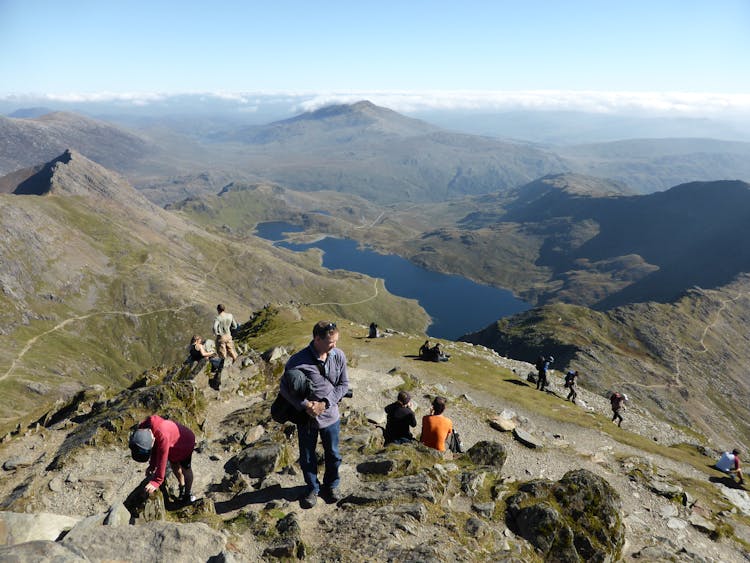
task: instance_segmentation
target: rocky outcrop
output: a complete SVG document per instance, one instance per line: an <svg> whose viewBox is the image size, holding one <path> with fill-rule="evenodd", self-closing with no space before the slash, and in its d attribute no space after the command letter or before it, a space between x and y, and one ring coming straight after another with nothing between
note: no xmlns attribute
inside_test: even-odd
<svg viewBox="0 0 750 563"><path fill-rule="evenodd" d="M600 562L613 561L618 558L624 542L624 530L619 513L621 503L617 492L602 478L586 470L578 470L566 473L561 480L555 483L547 480L532 481L519 486L519 492L507 499L507 523L510 528L533 544L546 560L572 562Z"/></svg>

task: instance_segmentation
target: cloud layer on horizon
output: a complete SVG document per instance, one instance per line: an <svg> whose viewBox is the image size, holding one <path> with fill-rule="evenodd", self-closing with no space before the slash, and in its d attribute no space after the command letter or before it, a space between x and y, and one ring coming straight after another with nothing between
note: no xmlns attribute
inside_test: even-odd
<svg viewBox="0 0 750 563"><path fill-rule="evenodd" d="M750 94L731 94L684 92L625 92L541 90L537 91L361 91L339 92L222 92L171 93L147 92L117 93L111 92L50 94L12 94L0 95L0 100L7 103L40 105L49 104L113 104L125 107L139 107L158 106L162 108L181 103L198 104L221 103L226 110L232 107L245 112L266 104L288 104L290 112L311 111L327 105L369 100L377 105L405 113L436 111L497 112L518 110L531 111L577 111L607 114L631 114L694 117L750 116Z"/></svg>

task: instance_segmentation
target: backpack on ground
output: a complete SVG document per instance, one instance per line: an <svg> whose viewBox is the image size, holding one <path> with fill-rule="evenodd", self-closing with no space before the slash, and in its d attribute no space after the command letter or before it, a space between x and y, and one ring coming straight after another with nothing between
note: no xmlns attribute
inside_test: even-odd
<svg viewBox="0 0 750 563"><path fill-rule="evenodd" d="M446 440L446 449L454 453L463 453L463 444L460 436L454 429L448 436Z"/></svg>

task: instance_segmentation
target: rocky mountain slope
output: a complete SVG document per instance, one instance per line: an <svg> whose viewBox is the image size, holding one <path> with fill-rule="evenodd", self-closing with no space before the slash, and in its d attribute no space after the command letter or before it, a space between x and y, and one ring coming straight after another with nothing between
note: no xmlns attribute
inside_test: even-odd
<svg viewBox="0 0 750 563"><path fill-rule="evenodd" d="M563 157L571 170L580 173L624 182L642 194L666 190L676 185L696 181L733 180L738 179L746 181L750 180L750 143L701 138L638 138L603 143L558 147L555 152ZM659 137L666 137L665 133L660 133Z"/></svg>
<svg viewBox="0 0 750 563"><path fill-rule="evenodd" d="M413 359L422 336L387 331L385 338L367 339L365 324L340 323L354 395L343 404L342 447L342 502L301 510L297 498L302 491L294 428L270 421L269 408L285 358L307 342L309 326L324 313L306 308L286 307L260 310L240 330L241 361L224 370L219 392L207 386L208 366L199 364L149 369L128 391L92 387L28 427L23 426L0 442L3 477L0 481L1 558L7 560L64 561L140 560L247 561L302 558L312 561L398 560L403 561L611 561L615 560L745 562L750 539L750 498L745 490L729 487L722 476L708 467L716 453L686 443L686 436L652 417L637 402L626 413L622 430L610 422L606 399L583 388L578 406L563 400L559 377L553 373L550 391L542 394L524 381L531 366L469 344L444 342L452 360L436 364ZM197 502L189 506L175 505L172 479L155 500L139 510L128 499L141 480L143 466L131 461L126 445L130 426L154 411L174 418L196 429L198 445L193 457ZM461 433L467 453L452 458L415 445L382 447L382 433L371 421L382 422L384 408L400 389L410 389L420 418L434 394L448 396L447 414Z"/></svg>
<svg viewBox="0 0 750 563"><path fill-rule="evenodd" d="M583 307L559 304L547 306L499 321L481 331L462 337L465 341L490 347L502 354L531 361L543 350L555 356L557 369L578 368L590 388L602 393L609 389L624 390L637 402L682 428L689 428L696 437L708 444L750 444L748 366L745 350L749 344L746 327L750 306L750 278L744 273L728 286L711 290L694 288L672 304L645 303L623 306L604 312L596 312Z"/></svg>
<svg viewBox="0 0 750 563"><path fill-rule="evenodd" d="M148 155L158 150L145 139L112 124L68 112L54 112L37 117L24 119L0 116L0 177L19 169L33 167L57 157L69 147L105 167L120 171L130 170Z"/></svg>
<svg viewBox="0 0 750 563"><path fill-rule="evenodd" d="M45 164L0 182L9 189L0 194L0 231L0 327L5 343L0 353L0 402L4 409L0 429L8 427L21 414L33 415L57 398L77 391L82 385L115 381L123 385L147 367L179 358L193 333L209 331L217 302L221 302L238 315L276 300L304 300L314 303L328 303L329 310L370 317L376 308L394 326L419 330L427 324L426 314L414 303L391 296L372 278L344 272L332 273L321 268L319 254L295 255L255 238L234 238L229 233L209 232L195 224L150 203L124 179L72 150Z"/></svg>
<svg viewBox="0 0 750 563"><path fill-rule="evenodd" d="M331 190L353 194L378 202L451 200L464 195L503 190L529 181L544 174L566 170L565 165L554 155L531 145L445 131L418 120L411 119L366 101L350 105L331 106L287 120L218 135L212 141L242 143L242 170L249 166L257 177L303 191Z"/></svg>

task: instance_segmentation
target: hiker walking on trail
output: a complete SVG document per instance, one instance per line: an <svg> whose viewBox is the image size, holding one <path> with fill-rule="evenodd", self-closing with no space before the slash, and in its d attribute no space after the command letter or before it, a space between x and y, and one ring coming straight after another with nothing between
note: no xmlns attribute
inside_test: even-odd
<svg viewBox="0 0 750 563"><path fill-rule="evenodd" d="M157 415L151 415L139 424L139 428L131 435L129 443L132 458L140 463L150 462L145 474L149 480L144 489L146 493L152 494L163 484L166 474L166 465L168 460L174 473L179 483L179 501L186 503L195 501L195 497L191 493L193 481L193 472L191 466L192 455L195 444L195 435L190 429L176 422L165 419Z"/></svg>
<svg viewBox="0 0 750 563"><path fill-rule="evenodd" d="M623 418L620 413L624 404L628 400L627 395L614 392L610 397L611 406L613 413L612 422L618 421L618 426L622 426L621 425Z"/></svg>
<svg viewBox="0 0 750 563"><path fill-rule="evenodd" d="M553 360L553 356L547 357L541 355L537 358L535 366L538 371L538 375L537 380L536 389L544 391L547 385L547 373L550 365Z"/></svg>
<svg viewBox="0 0 750 563"><path fill-rule="evenodd" d="M732 452L724 452L720 458L715 464L715 468L730 476L733 474L737 475L739 485L745 484L741 468L740 467L740 451L737 449L733 449Z"/></svg>
<svg viewBox="0 0 750 563"><path fill-rule="evenodd" d="M219 356L222 360L226 358L227 354L231 357L234 362L237 358L237 354L234 347L232 336L232 330L236 329L238 325L232 314L227 312L223 303L217 306L217 315L213 324L213 332L216 337L217 345L217 351Z"/></svg>
<svg viewBox="0 0 750 563"><path fill-rule="evenodd" d="M337 346L340 332L334 322L320 321L312 329L313 339L307 347L291 356L284 370L300 370L310 381L314 399L299 398L284 385L279 386L281 395L299 411L305 411L309 417L297 425L300 464L308 491L300 501L302 508L312 508L320 495L328 504L340 501L338 487L340 482L339 469L342 460L339 450L340 417L338 404L347 393L349 386L345 355ZM319 435L324 449L325 467L322 486L318 479L316 449Z"/></svg>
<svg viewBox="0 0 750 563"><path fill-rule="evenodd" d="M387 418L386 426L384 432L384 441L385 445L392 443L395 444L403 444L415 440L411 433L410 427L416 427L417 423L413 408L411 401L411 396L405 390L398 393L397 400L384 408Z"/></svg>
<svg viewBox="0 0 750 563"><path fill-rule="evenodd" d="M577 380L579 373L575 370L569 370L565 377L565 382L564 386L569 389L569 393L566 400L570 400L575 405L575 400L577 396Z"/></svg>
<svg viewBox="0 0 750 563"><path fill-rule="evenodd" d="M448 436L453 430L453 425L451 420L443 415L446 407L446 399L443 397L436 397L432 403L430 413L422 418L422 432L420 440L422 444L442 452L446 450L446 440Z"/></svg>

